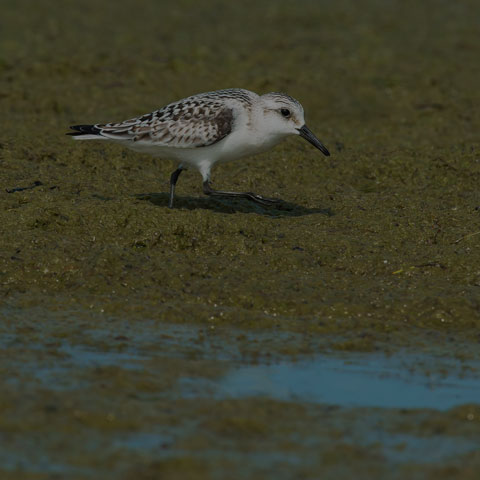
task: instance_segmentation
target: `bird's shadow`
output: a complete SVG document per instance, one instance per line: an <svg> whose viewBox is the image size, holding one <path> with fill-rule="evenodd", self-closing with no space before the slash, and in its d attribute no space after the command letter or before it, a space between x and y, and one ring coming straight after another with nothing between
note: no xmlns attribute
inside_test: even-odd
<svg viewBox="0 0 480 480"><path fill-rule="evenodd" d="M175 196L174 208L193 210L200 209L211 210L220 213L225 213L229 214L238 213L253 213L270 217L292 217L316 214L322 214L328 216L333 216L334 214L330 208L309 208L293 203L280 200L272 206L264 206L242 198L237 199L204 197L189 197ZM168 205L169 197L168 193L146 193L142 194L135 194L134 197L140 200L147 201L155 205L165 207Z"/></svg>

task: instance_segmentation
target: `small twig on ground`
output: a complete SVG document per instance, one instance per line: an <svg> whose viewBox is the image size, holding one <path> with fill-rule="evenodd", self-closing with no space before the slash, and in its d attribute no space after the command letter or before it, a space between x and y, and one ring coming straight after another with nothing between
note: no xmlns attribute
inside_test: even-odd
<svg viewBox="0 0 480 480"><path fill-rule="evenodd" d="M457 244L461 241L467 238L480 234L480 231L476 231L478 232L471 233L464 236L460 238L454 242L452 243Z"/></svg>

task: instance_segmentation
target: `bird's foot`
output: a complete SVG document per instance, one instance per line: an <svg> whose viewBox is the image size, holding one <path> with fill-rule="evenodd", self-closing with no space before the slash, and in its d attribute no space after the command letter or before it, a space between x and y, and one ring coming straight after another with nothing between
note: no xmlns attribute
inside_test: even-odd
<svg viewBox="0 0 480 480"><path fill-rule="evenodd" d="M281 200L264 197L260 195L256 194L252 192L235 192L216 190L213 189L209 181L205 181L203 184L203 190L206 195L213 196L232 198L245 198L259 204L266 206L270 206L281 202Z"/></svg>

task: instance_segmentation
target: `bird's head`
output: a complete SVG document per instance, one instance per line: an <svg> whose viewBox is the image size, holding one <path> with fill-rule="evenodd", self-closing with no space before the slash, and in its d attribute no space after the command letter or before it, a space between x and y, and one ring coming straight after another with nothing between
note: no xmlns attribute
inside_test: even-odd
<svg viewBox="0 0 480 480"><path fill-rule="evenodd" d="M264 112L265 120L268 124L270 131L279 135L299 135L308 141L317 148L323 152L326 156L331 155L327 149L311 131L305 124L303 107L298 101L286 94L273 92L261 96Z"/></svg>

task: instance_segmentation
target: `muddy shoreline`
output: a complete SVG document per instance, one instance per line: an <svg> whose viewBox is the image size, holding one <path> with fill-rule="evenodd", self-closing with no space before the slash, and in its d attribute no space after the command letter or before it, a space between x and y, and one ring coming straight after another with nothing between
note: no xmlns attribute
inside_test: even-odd
<svg viewBox="0 0 480 480"><path fill-rule="evenodd" d="M50 2L4 1L0 23L0 326L2 349L0 392L1 477L6 479L101 478L169 479L246 478L395 478L476 479L480 468L478 452L470 447L478 441L479 404L469 402L446 409L357 407L262 395L218 398L206 387L242 368L273 368L285 362L293 368L319 357L403 359L406 350L427 363L405 366L402 374L419 374L425 387L438 375L478 379L480 308L480 150L478 4L470 0L451 4L434 2L302 2L302 8L287 2L198 3L182 0L172 7L146 0L136 12L123 0L113 6L91 1L51 7ZM193 93L231 87L243 87L257 92L284 91L303 102L308 125L332 152L328 159L297 137L262 155L213 169L214 187L254 192L284 200L277 208L205 198L198 173L187 171L179 180L175 210L167 209L168 179L175 166L169 159L154 159L108 144L74 142L65 134L71 124L117 121L148 112ZM188 396L179 386L188 378L197 396ZM382 379L381 360L374 378Z"/></svg>

